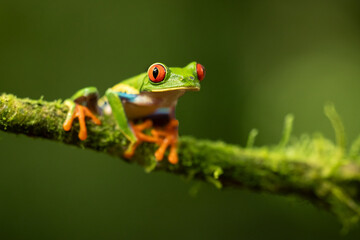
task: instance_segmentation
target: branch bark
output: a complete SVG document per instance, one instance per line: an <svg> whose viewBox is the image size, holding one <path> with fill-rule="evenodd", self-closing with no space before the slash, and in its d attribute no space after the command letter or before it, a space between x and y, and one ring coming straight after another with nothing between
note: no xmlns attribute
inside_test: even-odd
<svg viewBox="0 0 360 240"><path fill-rule="evenodd" d="M341 134L341 126L336 129L339 146L319 135L310 136L304 135L288 143L291 130L292 117L287 117L283 137L279 145L273 146L254 147L253 144L256 133L252 131L246 148L228 144L220 141L199 140L192 137L181 137L179 144L179 156L180 162L176 165L171 165L167 161L157 162L154 157L155 144L144 144L138 148L135 155L130 161L140 164L148 171L161 170L212 183L219 188L223 187L244 188L276 194L293 195L307 199L316 205L326 208L339 217L346 229L358 221L360 217L360 162L359 158L360 140L355 141L351 149L351 154L347 154L342 145ZM87 149L104 152L128 162L121 156L129 143L121 133L112 118L106 116L101 118L103 124L98 126L89 121L87 123L89 135L87 141L80 141L77 136L79 127L77 121L70 132L66 132L61 128L68 108L62 104L61 100L50 102L41 100L20 99L10 94L1 94L0 99L0 130L35 137L39 137L57 141ZM331 119L340 120L335 117Z"/></svg>

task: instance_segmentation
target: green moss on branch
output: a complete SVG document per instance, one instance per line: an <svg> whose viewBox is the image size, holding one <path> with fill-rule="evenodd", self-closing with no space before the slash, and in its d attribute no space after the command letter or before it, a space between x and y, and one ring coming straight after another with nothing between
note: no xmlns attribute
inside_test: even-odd
<svg viewBox="0 0 360 240"><path fill-rule="evenodd" d="M151 144L143 144L137 151L131 162L135 162L145 167L147 171L160 170L191 177L213 183L217 187L224 187L245 188L257 191L263 191L276 194L295 195L306 199L317 205L328 209L339 217L345 227L358 222L360 215L360 160L359 156L360 140L355 140L348 155L344 149L345 143L345 137L342 123L333 107L327 105L326 112L335 128L337 145L319 135L310 136L304 135L289 142L293 119L292 115L286 118L283 137L278 145L258 147L253 146L257 133L256 129L250 133L247 147L243 148L218 141L199 140L192 137L181 137L179 149L179 164L173 166L165 161L157 163L154 157L155 146ZM60 142L107 153L122 159L123 152L128 144L127 140L120 132L111 117L103 117L101 127L87 121L89 136L86 141L80 141L77 136L78 124L76 123L70 132L63 131L62 126L68 108L59 101L49 102L42 100L19 99L9 94L2 94L0 98L0 129L6 132L19 133L34 137L46 138Z"/></svg>

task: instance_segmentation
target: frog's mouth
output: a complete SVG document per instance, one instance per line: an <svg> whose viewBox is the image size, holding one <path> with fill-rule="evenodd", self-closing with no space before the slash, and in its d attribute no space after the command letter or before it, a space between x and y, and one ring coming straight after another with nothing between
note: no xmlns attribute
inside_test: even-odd
<svg viewBox="0 0 360 240"><path fill-rule="evenodd" d="M172 88L158 89L154 89L150 92L165 92L178 90L193 91L199 91L200 89L200 87L176 87Z"/></svg>

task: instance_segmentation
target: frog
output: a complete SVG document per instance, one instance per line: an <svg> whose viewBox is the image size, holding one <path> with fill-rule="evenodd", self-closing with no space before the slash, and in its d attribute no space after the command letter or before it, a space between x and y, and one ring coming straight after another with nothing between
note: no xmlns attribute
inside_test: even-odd
<svg viewBox="0 0 360 240"><path fill-rule="evenodd" d="M144 142L155 143L158 147L154 154L156 161L162 161L169 147L169 153L167 157L170 164L176 164L179 162L178 151L178 130L179 122L176 118L175 113L176 106L179 98L187 92L200 90L200 85L206 74L205 66L195 61L194 61L183 67L169 67L162 63L158 62L151 64L147 71L119 82L111 88L107 89L103 97L99 97L99 93L96 87L87 87L79 90L71 97L65 100L64 104L69 108L65 119L63 123L63 129L67 132L71 130L74 120L79 120L79 128L78 137L81 141L85 141L88 136L86 124L86 120L89 119L97 125L101 125L100 116L107 115L112 115L117 126L116 130L120 131L130 143L122 156L130 160L134 155L136 150L139 145Z"/></svg>

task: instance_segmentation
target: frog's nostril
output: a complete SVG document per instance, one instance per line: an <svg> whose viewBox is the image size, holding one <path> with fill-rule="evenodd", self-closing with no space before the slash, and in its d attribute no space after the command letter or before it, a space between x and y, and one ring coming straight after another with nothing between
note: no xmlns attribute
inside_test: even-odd
<svg viewBox="0 0 360 240"><path fill-rule="evenodd" d="M192 80L194 80L194 77L192 76L188 77Z"/></svg>

